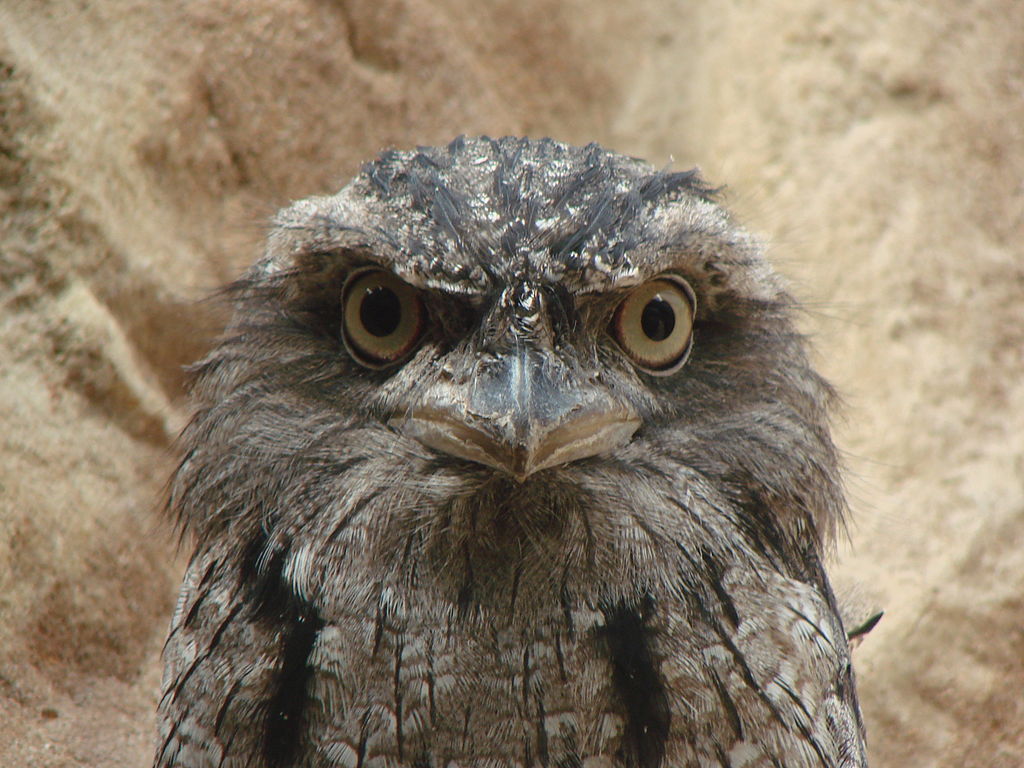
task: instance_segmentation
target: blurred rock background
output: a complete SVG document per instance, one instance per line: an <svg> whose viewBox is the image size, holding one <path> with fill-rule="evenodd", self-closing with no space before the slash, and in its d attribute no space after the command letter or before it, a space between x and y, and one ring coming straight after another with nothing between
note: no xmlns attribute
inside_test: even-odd
<svg viewBox="0 0 1024 768"><path fill-rule="evenodd" d="M1016 0L833 3L826 0L563 0L90 0L2 0L0 24L0 766L147 766L161 646L181 566L173 531L159 516L160 490L173 462L172 440L184 417L181 367L198 357L223 318L201 298L255 258L267 216L292 198L332 191L381 147L441 143L460 133L548 135L575 143L595 141L660 164L699 165L751 227L771 237L775 260L806 304L805 328L815 339L819 364L846 396L836 433L847 455L855 516L833 566L839 584L854 583L887 614L855 656L874 766L1016 768L1024 764L1024 101L1024 5Z"/></svg>

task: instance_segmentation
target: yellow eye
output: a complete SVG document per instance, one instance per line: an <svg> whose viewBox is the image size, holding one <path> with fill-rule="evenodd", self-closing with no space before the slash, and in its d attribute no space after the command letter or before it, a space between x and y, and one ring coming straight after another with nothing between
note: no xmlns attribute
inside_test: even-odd
<svg viewBox="0 0 1024 768"><path fill-rule="evenodd" d="M410 352L421 338L425 325L425 311L418 291L390 273L380 269L358 271L348 278L342 292L343 310L343 338L347 349L358 362L370 368L381 368L400 360Z"/></svg>
<svg viewBox="0 0 1024 768"><path fill-rule="evenodd" d="M655 375L667 375L679 369L686 360L691 348L695 298L690 286L679 277L663 276L635 288L618 306L614 312L609 330L615 341L640 369Z"/></svg>

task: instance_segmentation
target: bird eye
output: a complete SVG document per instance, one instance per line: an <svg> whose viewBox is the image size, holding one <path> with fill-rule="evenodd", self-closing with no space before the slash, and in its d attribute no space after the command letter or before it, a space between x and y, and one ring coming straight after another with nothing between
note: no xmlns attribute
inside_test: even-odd
<svg viewBox="0 0 1024 768"><path fill-rule="evenodd" d="M614 312L609 330L613 338L639 368L654 375L668 375L679 369L686 360L691 349L693 320L696 303L692 289L686 282L673 276L663 276L635 288L618 306Z"/></svg>
<svg viewBox="0 0 1024 768"><path fill-rule="evenodd" d="M418 291L390 273L379 269L358 271L348 278L342 291L343 311L343 339L350 354L360 363L371 368L381 368L400 360L410 352L421 338L425 324L425 311Z"/></svg>

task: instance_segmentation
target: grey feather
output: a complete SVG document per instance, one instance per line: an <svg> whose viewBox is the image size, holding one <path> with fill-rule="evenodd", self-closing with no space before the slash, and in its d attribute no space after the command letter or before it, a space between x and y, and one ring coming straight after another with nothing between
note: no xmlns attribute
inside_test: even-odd
<svg viewBox="0 0 1024 768"><path fill-rule="evenodd" d="M846 636L821 560L846 510L827 419L834 392L812 369L792 317L794 303L765 259L761 243L738 226L697 172L667 173L593 145L581 149L546 140L480 138L381 156L336 195L302 200L278 214L264 257L228 292L235 316L216 347L194 370L194 415L182 437L183 459L172 481L168 508L196 545L167 641L155 767L328 766L419 768L735 766L865 767L864 739ZM629 292L665 275L685 286L694 316L686 363L666 375L646 373L608 330ZM359 360L344 332L343 292L367 268L400 278L422 301L423 325L408 353L377 366Z"/></svg>

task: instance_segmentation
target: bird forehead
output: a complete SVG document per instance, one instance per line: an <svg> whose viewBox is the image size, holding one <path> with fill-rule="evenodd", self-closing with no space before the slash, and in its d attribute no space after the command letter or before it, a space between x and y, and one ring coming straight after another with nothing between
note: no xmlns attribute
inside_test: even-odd
<svg viewBox="0 0 1024 768"><path fill-rule="evenodd" d="M350 188L363 205L361 212L374 232L386 232L392 265L413 283L470 293L493 291L496 285L525 282L560 284L575 290L597 290L638 281L660 236L658 209L689 194L699 198L706 191L695 172L661 174L643 162L608 152L595 145L579 148L548 140L501 139L464 139L442 148L421 148L413 152L388 152L366 167Z"/></svg>
<svg viewBox="0 0 1024 768"><path fill-rule="evenodd" d="M520 283L560 287L573 293L597 293L638 284L662 271L691 263L704 265L740 250L755 252L743 230L736 228L696 169L680 172L659 171L642 161L610 152L596 145L575 148L549 139L459 139L446 146L384 152L337 194L300 201L279 214L267 254L256 270L268 274L293 267L304 252L339 253L347 260L376 261L413 285L454 294L488 296ZM729 271L739 278L758 266L756 255L752 260L730 259Z"/></svg>

